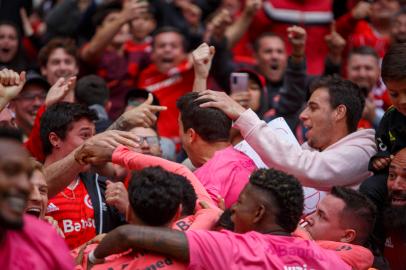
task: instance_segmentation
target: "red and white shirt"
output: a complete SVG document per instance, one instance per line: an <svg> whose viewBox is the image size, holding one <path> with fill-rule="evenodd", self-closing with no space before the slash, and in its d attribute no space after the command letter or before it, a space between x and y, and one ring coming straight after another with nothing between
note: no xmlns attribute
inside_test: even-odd
<svg viewBox="0 0 406 270"><path fill-rule="evenodd" d="M152 64L140 74L138 87L146 89L157 97L161 106L167 106L167 110L161 112L157 124L158 132L160 136L171 138L177 141L179 136L178 119L179 112L176 106L176 100L185 94L192 91L194 76L194 71L189 61L185 59L181 64L165 73L160 72L155 64Z"/></svg>
<svg viewBox="0 0 406 270"><path fill-rule="evenodd" d="M72 189L68 187L51 199L49 200L47 210L47 216L50 216L55 219L65 235L65 239L70 249L74 249L84 243L96 236L96 230L93 206L90 197L82 180L79 178L77 184Z"/></svg>

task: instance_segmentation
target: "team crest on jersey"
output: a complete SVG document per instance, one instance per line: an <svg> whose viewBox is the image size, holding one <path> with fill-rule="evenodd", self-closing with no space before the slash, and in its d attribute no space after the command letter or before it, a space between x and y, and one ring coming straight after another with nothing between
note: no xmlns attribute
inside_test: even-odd
<svg viewBox="0 0 406 270"><path fill-rule="evenodd" d="M93 209L92 203L89 195L87 194L84 199L84 202L87 207L91 209Z"/></svg>

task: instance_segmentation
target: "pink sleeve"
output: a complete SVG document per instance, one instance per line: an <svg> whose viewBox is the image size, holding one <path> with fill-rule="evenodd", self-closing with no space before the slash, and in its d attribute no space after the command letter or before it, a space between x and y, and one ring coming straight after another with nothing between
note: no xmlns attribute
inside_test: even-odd
<svg viewBox="0 0 406 270"><path fill-rule="evenodd" d="M213 209L213 208L208 209L204 209L202 208L197 211L194 216L195 219L191 225L188 230L210 230L214 227L222 213L222 211L218 208Z"/></svg>
<svg viewBox="0 0 406 270"><path fill-rule="evenodd" d="M54 253L50 256L55 259L54 269L59 269L64 270L73 269L74 264L73 259L68 248L68 247L63 238L60 237L53 228L54 227L50 227L49 230L53 229L52 236L50 235L49 234L48 238L54 248L49 248L49 253Z"/></svg>
<svg viewBox="0 0 406 270"><path fill-rule="evenodd" d="M228 235L220 232L206 231L201 230L197 231L189 231L185 232L188 242L190 258L189 267L188 269L229 269L232 264L234 247L233 243Z"/></svg>
<svg viewBox="0 0 406 270"><path fill-rule="evenodd" d="M154 166L159 166L168 171L176 174L181 175L188 179L194 188L197 195L198 200L207 202L211 205L215 205L206 190L194 174L188 169L183 165L154 156L146 155L132 151L126 147L120 145L114 152L112 156L112 162L133 170L140 170L147 167ZM200 209L200 205L196 208Z"/></svg>

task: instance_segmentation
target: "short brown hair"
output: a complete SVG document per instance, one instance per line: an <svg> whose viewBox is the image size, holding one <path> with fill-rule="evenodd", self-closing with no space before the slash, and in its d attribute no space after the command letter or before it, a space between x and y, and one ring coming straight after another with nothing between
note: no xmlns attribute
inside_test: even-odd
<svg viewBox="0 0 406 270"><path fill-rule="evenodd" d="M365 104L365 97L362 92L361 88L354 83L348 80L343 79L336 75L330 76L322 77L312 83L310 90L310 94L313 94L316 90L320 88L324 88L328 91L330 99L330 104L333 109L337 108L339 105L343 105L347 108L346 117L346 121L349 134L357 130L358 122L360 121Z"/></svg>
<svg viewBox="0 0 406 270"><path fill-rule="evenodd" d="M406 43L398 43L392 45L385 55L382 62L381 75L384 82L386 83L390 81L398 81L406 79Z"/></svg>
<svg viewBox="0 0 406 270"><path fill-rule="evenodd" d="M49 57L54 50L60 48L64 49L65 50L67 54L71 55L75 60L77 64L78 62L78 51L74 40L69 38L55 38L51 40L39 51L38 59L41 67L43 67L47 65Z"/></svg>
<svg viewBox="0 0 406 270"><path fill-rule="evenodd" d="M269 32L264 32L266 33L262 33L260 36L255 39L253 46L254 52L258 53L258 52L260 48L260 43L262 39L267 38L277 38L281 40L285 47L285 43L282 37L279 35L275 33Z"/></svg>
<svg viewBox="0 0 406 270"><path fill-rule="evenodd" d="M35 159L36 158L30 157L29 160L32 171L33 172L37 170L41 172L42 173L44 173L43 166L44 165Z"/></svg>

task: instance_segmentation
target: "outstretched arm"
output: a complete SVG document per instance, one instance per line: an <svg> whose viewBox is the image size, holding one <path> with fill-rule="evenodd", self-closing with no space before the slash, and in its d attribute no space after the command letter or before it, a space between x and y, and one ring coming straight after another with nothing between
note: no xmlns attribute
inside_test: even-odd
<svg viewBox="0 0 406 270"><path fill-rule="evenodd" d="M148 97L144 103L137 107L123 113L107 130L116 130L127 131L135 127L146 127L146 128L150 127L157 121L157 117L155 113L168 109L164 106L158 106L152 105L153 99L152 93Z"/></svg>
<svg viewBox="0 0 406 270"><path fill-rule="evenodd" d="M167 171L181 175L188 179L194 188L199 200L209 203L211 207L215 207L214 203L210 197L206 190L194 174L183 165L160 158L135 152L123 146L106 147L102 147L103 140L92 140L92 143L86 143L76 152L75 159L84 164L103 164L111 161L126 168L133 170L140 170L147 167L154 166L160 166Z"/></svg>
<svg viewBox="0 0 406 270"><path fill-rule="evenodd" d="M202 107L214 107L219 109L226 113L234 121L234 127L240 130L241 134L248 143L258 154L267 166L284 171L289 171L292 175L296 176L303 185L323 190L328 190L337 183L344 185L355 185L370 175L367 169L367 164L372 155L376 154L376 147L373 138L374 131L366 130L363 133L363 137L349 142L334 151L313 151L301 147L293 142L287 141L284 137L277 133L263 121L262 122L252 110L246 110L224 93L207 90L201 93L200 99L212 99L208 102L200 105Z"/></svg>
<svg viewBox="0 0 406 270"><path fill-rule="evenodd" d="M199 47L192 52L192 56L195 76L194 78L193 91L195 92L199 92L203 91L207 89L207 80L211 66L213 57L215 52L215 48L203 42Z"/></svg>
<svg viewBox="0 0 406 270"><path fill-rule="evenodd" d="M262 6L262 0L247 0L245 7L242 13L234 23L229 26L226 30L225 35L228 41L227 48L231 49L235 46L245 33L249 27L256 13Z"/></svg>
<svg viewBox="0 0 406 270"><path fill-rule="evenodd" d="M88 169L87 164L78 156L81 150L82 149L89 145L98 145L98 147L106 151L115 149L119 144L124 144L133 147L137 147L137 137L129 132L117 131L107 131L91 137L83 144L66 156L66 157L51 164L46 164L44 172L48 186L48 196L50 197L54 196L65 188L70 182L76 178L79 173Z"/></svg>
<svg viewBox="0 0 406 270"><path fill-rule="evenodd" d="M87 46L85 46L81 52L81 58L86 62L90 63L94 63L100 56L104 50L111 42L114 37L120 30L122 26L129 22L138 14L146 10L148 4L145 2L137 2L126 5L116 18L112 21L107 23L102 26L98 30L94 36L90 41Z"/></svg>
<svg viewBox="0 0 406 270"><path fill-rule="evenodd" d="M133 170L140 170L147 167L154 166L159 166L168 171L176 174L184 176L192 185L197 195L198 200L208 202L212 208L216 206L206 190L194 174L188 169L183 165L154 156L146 155L132 151L125 147L119 145L112 155L112 162Z"/></svg>
<svg viewBox="0 0 406 270"><path fill-rule="evenodd" d="M189 256L189 251L188 242L185 234L180 231L164 228L160 228L132 225L124 225L115 229L106 235L94 251L94 256L97 258L104 258L112 254L120 253L126 251L131 248L138 248L159 253L177 260L188 263L190 259Z"/></svg>

